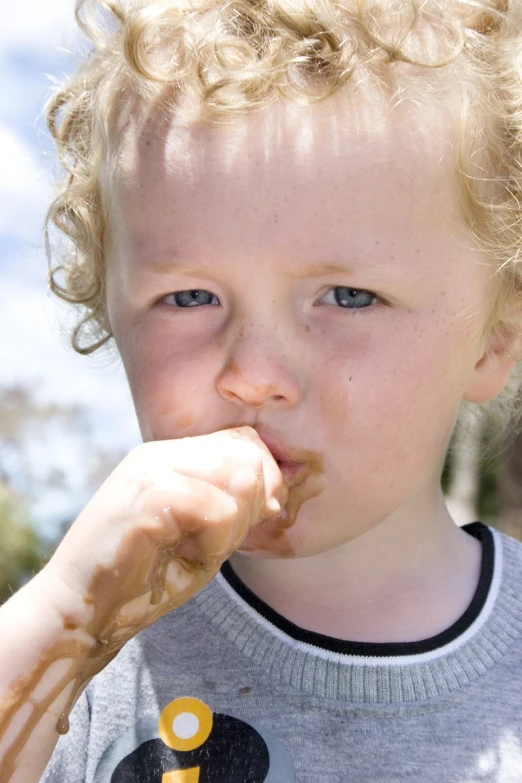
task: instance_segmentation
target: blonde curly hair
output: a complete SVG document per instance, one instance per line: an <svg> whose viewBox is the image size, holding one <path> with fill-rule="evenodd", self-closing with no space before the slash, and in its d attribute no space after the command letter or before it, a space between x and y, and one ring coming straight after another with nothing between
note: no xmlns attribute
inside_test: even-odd
<svg viewBox="0 0 522 783"><path fill-rule="evenodd" d="M522 40L520 36L520 0L312 0L76 0L76 19L91 45L78 71L57 91L46 107L47 119L65 174L47 215L46 230L50 288L56 295L79 308L80 316L70 339L75 352L88 355L112 339L105 305L103 234L109 215L104 196L104 169L115 157L121 135L114 130L130 97L175 112L187 98L198 107L199 119L225 122L283 97L304 104L326 99L351 81L360 85L365 76L382 85L384 73L393 73L394 84L404 86L421 83L435 94L441 71L458 67L458 88L461 93L460 140L456 160L460 174L462 208L473 235L499 274L487 328L501 320L504 334L521 329L518 320L508 318L522 291ZM522 370L518 363L505 390L493 401L477 408L486 421L495 423L497 432L515 431L522 419ZM49 237L53 225L68 239L60 252Z"/></svg>

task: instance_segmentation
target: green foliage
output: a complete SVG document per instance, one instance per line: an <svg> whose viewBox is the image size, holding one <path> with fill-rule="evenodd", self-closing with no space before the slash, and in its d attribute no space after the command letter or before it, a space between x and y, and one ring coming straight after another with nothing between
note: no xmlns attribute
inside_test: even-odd
<svg viewBox="0 0 522 783"><path fill-rule="evenodd" d="M44 548L37 534L30 523L28 512L24 501L12 493L4 487L0 487L0 603L6 600L41 568L44 558Z"/></svg>
<svg viewBox="0 0 522 783"><path fill-rule="evenodd" d="M37 572L53 550L55 542L45 542L38 533L35 509L44 504L50 493L67 497L91 496L124 455L118 451L110 452L100 449L93 443L89 410L79 405L64 406L40 401L34 383L30 388L22 385L0 388L0 603L5 600ZM68 472L68 465L60 458L60 450L56 443L69 452L73 461L81 455L82 481L72 480L72 472ZM55 526L60 539L72 522L68 511L66 519L57 518Z"/></svg>

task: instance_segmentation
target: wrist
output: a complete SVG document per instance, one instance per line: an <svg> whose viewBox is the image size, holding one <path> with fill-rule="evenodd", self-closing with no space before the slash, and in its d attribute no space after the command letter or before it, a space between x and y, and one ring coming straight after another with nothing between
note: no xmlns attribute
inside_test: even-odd
<svg viewBox="0 0 522 783"><path fill-rule="evenodd" d="M87 628L93 617L94 610L92 604L86 601L84 596L76 591L62 578L52 559L27 586L31 588L32 598L35 605L60 633L60 635L69 636L73 632L82 631L88 635Z"/></svg>

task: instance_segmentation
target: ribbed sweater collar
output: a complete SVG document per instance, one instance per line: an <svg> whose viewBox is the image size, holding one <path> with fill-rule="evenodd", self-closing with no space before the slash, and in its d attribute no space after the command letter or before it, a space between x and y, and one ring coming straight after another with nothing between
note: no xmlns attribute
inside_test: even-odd
<svg viewBox="0 0 522 783"><path fill-rule="evenodd" d="M474 598L463 616L445 632L422 642L394 644L365 644L340 640L298 628L261 601L240 581L227 564L211 583L196 595L194 600L208 620L245 656L277 682L320 697L360 703L411 703L450 693L471 684L497 664L522 633L522 544L477 522L465 527L466 532L481 540L483 551L480 580Z"/></svg>

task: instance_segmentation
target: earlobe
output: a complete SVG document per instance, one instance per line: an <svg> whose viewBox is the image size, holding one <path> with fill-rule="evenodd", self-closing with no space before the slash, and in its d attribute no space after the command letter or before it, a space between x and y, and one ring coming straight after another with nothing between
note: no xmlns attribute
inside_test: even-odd
<svg viewBox="0 0 522 783"><path fill-rule="evenodd" d="M522 333L503 323L500 323L493 327L487 337L487 344L483 353L475 365L464 391L463 399L469 402L480 404L493 399L500 394L505 387L516 364L522 357Z"/></svg>

